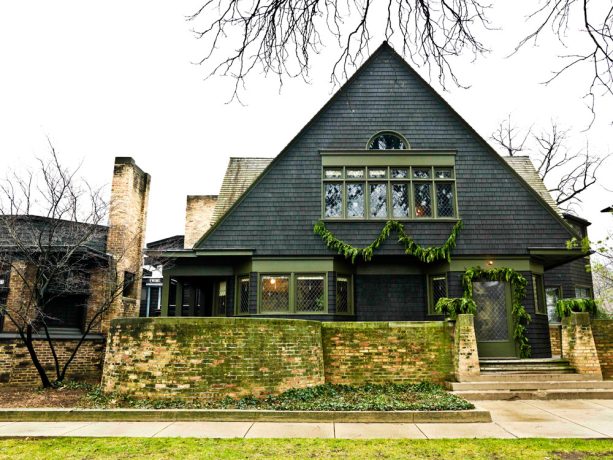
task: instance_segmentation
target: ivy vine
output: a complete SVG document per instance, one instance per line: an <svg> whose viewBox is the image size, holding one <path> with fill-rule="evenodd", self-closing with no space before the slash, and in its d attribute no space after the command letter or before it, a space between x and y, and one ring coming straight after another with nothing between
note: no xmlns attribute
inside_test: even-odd
<svg viewBox="0 0 613 460"><path fill-rule="evenodd" d="M413 238L405 233L403 224L398 221L393 220L389 220L382 229L380 233L377 237L371 244L364 248L357 248L337 238L332 232L327 229L322 221L318 221L314 226L314 233L320 236L328 248L333 250L347 258L351 258L352 263L355 263L357 257L360 256L366 261L371 261L374 251L379 248L382 243L389 238L391 232L395 230L398 234L398 242L404 246L405 254L413 256L423 262L428 263L444 259L450 262L451 256L451 250L455 248L457 236L462 227L462 221L458 221L452 229L450 235L444 244L439 247L423 247L416 243Z"/></svg>
<svg viewBox="0 0 613 460"><path fill-rule="evenodd" d="M509 268L503 268L483 269L480 267L472 267L465 272L462 278L462 282L464 290L464 297L472 299L473 295L472 281L482 279L490 281L498 281L510 283L512 291L512 314L514 326L513 338L519 347L520 358L528 358L531 354L531 348L526 334L527 330L527 325L531 322L531 317L527 312L522 302L525 297L525 292L527 284L526 278L519 273Z"/></svg>

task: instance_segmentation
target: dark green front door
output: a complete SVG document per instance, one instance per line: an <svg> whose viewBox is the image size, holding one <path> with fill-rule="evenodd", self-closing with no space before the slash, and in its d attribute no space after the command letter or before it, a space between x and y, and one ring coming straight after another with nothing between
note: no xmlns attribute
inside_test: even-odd
<svg viewBox="0 0 613 460"><path fill-rule="evenodd" d="M516 357L515 343L513 339L513 329L511 313L511 295L509 283L494 281L475 281L473 285L473 298L477 306L475 318L475 328L479 357Z"/></svg>

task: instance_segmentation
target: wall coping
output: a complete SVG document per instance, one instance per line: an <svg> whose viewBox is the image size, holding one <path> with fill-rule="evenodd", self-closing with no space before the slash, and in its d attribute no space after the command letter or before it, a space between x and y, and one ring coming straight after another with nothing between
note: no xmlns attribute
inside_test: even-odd
<svg viewBox="0 0 613 460"><path fill-rule="evenodd" d="M322 328L356 329L381 329L404 328L437 328L446 327L448 321L401 321L399 322L321 322Z"/></svg>
<svg viewBox="0 0 613 460"><path fill-rule="evenodd" d="M134 317L132 318L118 318L111 320L111 326L124 326L136 325L141 326L149 324L161 324L168 325L179 324L183 325L190 324L202 326L206 324L215 325L225 325L229 326L239 323L246 323L250 322L254 324L260 323L269 325L272 324L286 325L292 322L302 325L317 325L322 323L318 321L299 319L273 318L232 317L141 317Z"/></svg>
<svg viewBox="0 0 613 460"><path fill-rule="evenodd" d="M75 334L63 334L59 335L55 334L50 334L51 339L55 341L70 340L80 340L83 335L74 333ZM0 341L7 341L17 339L21 340L21 336L17 333L7 332L0 332ZM102 335L98 334L89 334L83 339L86 341L105 341L106 337ZM47 340L47 337L43 334L33 334L32 337L35 340Z"/></svg>

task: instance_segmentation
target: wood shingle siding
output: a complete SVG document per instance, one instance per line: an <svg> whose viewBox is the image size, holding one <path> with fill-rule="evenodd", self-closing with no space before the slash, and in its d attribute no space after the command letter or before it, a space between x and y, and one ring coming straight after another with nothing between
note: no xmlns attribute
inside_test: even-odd
<svg viewBox="0 0 613 460"><path fill-rule="evenodd" d="M200 242L199 247L205 249L246 248L254 250L257 255L297 255L306 256L327 255L331 253L313 232L313 224L321 218L321 166L320 149L363 149L371 136L378 131L387 129L396 131L407 137L414 149L443 149L456 150L456 172L459 215L464 223L464 229L459 235L454 255L486 254L493 255L526 255L528 247L565 247L565 243L573 234L550 207L537 197L536 193L413 71L385 44L372 57L285 149L234 206ZM381 230L382 222L331 222L326 225L337 237L361 248L371 243ZM449 235L453 222L407 222L406 229L421 245L441 245ZM391 238L380 247L378 254L400 255L404 250Z"/></svg>

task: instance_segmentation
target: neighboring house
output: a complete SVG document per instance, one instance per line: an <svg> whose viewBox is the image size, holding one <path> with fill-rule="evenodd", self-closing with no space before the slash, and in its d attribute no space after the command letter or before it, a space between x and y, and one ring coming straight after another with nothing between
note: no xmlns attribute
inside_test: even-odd
<svg viewBox="0 0 613 460"><path fill-rule="evenodd" d="M587 255L578 250L566 250L566 241L581 234L559 211L548 194L536 187L526 159L505 161L385 42L298 134L275 159L232 158L210 222L202 218L201 237L183 250L167 250L165 256L173 259L173 266L163 271L162 315L280 317L332 321L424 321L442 318L433 311L438 297L462 297L462 276L469 267L511 268L523 274L528 283L523 303L532 318L527 333L534 358L551 356L548 320L543 277L549 271ZM510 290L504 282L480 282L474 284L479 307L475 320L480 355L516 357L517 349L513 339ZM328 248L313 226L321 220L336 238L358 248L370 246L390 219L402 223L406 232L422 247L443 246L460 219L463 224L450 259L426 263L405 254L394 231L368 262L359 257L354 262ZM187 221L199 222L188 214Z"/></svg>
<svg viewBox="0 0 613 460"><path fill-rule="evenodd" d="M52 286L48 291L50 301L45 304L45 319L53 338L61 338L55 349L61 357L79 341L88 319L104 305L110 305L101 322L92 330L73 365L79 375L89 377L100 373L103 359L104 339L111 318L137 315L141 292L139 288L142 265L147 203L151 178L137 166L132 158L116 157L114 166L108 226L51 219L37 216L0 216L0 251L4 254L10 253L13 266L22 266L21 273L27 275L37 268L22 257L23 253L16 245L27 245L39 239L46 242L45 235L53 235L51 250L64 251L68 248L78 248L78 273L74 272L69 290L65 285ZM0 381L23 382L36 380L36 373L20 340L15 325L0 314ZM19 312L24 299L28 297L24 279L14 269L0 273L0 304L7 305L9 311ZM123 288L120 296L108 297L109 278ZM51 353L38 353L45 367L52 366ZM45 341L42 331L35 331L35 337ZM99 344L90 347L89 342ZM64 282L55 278L56 283Z"/></svg>

